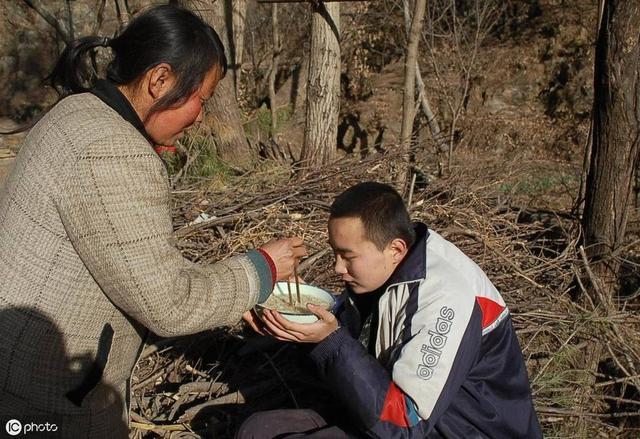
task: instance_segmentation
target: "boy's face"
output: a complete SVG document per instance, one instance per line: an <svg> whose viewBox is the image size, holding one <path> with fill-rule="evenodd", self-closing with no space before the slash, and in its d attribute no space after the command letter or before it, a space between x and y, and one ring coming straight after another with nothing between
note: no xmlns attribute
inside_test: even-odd
<svg viewBox="0 0 640 439"><path fill-rule="evenodd" d="M380 287L386 282L407 253L407 247L402 239L394 239L382 250L378 249L374 243L366 238L363 224L360 218L354 217L334 218L329 220L328 229L329 243L334 251L335 259L335 270L356 295L373 291Z"/></svg>

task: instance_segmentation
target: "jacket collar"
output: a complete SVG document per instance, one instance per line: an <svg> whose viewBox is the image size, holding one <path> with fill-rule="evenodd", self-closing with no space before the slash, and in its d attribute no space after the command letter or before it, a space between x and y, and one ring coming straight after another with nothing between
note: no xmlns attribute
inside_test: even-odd
<svg viewBox="0 0 640 439"><path fill-rule="evenodd" d="M345 321L349 328L350 334L360 334L362 326L368 317L377 311L380 298L386 294L391 286L407 283L419 282L426 277L426 247L429 234L427 226L422 223L413 223L416 234L416 240L404 259L384 285L374 291L364 294L356 294L348 287L345 288L342 298L345 302L344 305L347 311ZM376 318L373 324L375 329L378 323Z"/></svg>

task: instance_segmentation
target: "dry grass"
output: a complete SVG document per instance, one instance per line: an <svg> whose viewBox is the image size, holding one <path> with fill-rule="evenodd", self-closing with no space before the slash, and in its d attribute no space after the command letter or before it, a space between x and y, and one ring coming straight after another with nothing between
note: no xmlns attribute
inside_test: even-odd
<svg viewBox="0 0 640 439"><path fill-rule="evenodd" d="M539 161L531 173L532 162L514 159L509 165L495 161L481 164L478 160L457 160L468 164L454 167L448 177L419 179L410 198L412 217L423 221L457 245L487 272L509 304L528 367L536 407L547 437L573 437L574 426L580 418L589 420L592 437L636 437L640 434L639 411L640 368L638 299L617 300L614 309L579 305L572 299L593 281L578 249L579 223L571 213L571 197L580 182L576 179L551 179L550 185L525 185L517 182L545 177L545 170L560 175L576 175L575 166ZM135 373L133 437L230 437L241 422L253 411L273 408L322 406L331 402L330 395L319 385L305 354L305 347L279 343L257 337L241 325L191 337L158 341L147 348ZM295 234L305 238L310 256L302 265L302 276L309 282L337 291L340 287L332 269L332 255L327 246L325 231L328 207L334 196L355 182L366 180L391 181L397 167L393 156L377 154L365 160L343 159L331 166L301 172L282 165L270 164L227 183L210 186L205 180L181 186L175 193L175 220L178 245L188 259L208 264L257 246L271 238ZM593 342L602 345L605 355L598 371L584 370L584 352ZM579 406L576 402L583 384L591 382L596 381L589 403ZM186 225L202 211L215 218L194 226ZM637 241L617 255L622 258L639 250Z"/></svg>

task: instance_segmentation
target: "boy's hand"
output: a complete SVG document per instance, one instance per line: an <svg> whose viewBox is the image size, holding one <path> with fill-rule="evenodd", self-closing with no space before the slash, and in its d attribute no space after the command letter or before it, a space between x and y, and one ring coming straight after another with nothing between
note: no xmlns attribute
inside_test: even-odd
<svg viewBox="0 0 640 439"><path fill-rule="evenodd" d="M308 343L317 343L321 341L338 328L338 323L336 318L333 314L322 307L312 304L308 304L307 308L318 317L318 321L308 324L295 323L288 320L283 317L276 311L264 309L263 314L263 318L267 331L279 340Z"/></svg>

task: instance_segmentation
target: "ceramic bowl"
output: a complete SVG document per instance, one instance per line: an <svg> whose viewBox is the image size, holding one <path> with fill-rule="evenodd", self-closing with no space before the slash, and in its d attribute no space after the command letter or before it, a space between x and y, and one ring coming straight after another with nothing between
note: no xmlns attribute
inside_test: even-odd
<svg viewBox="0 0 640 439"><path fill-rule="evenodd" d="M289 284L294 302L296 299L296 284L283 281L276 283L272 294L264 303L256 305L256 312L262 318L262 312L265 308L278 311L285 318L296 323L312 323L318 320L316 316L309 311L306 307L307 302L321 306L330 311L332 310L335 304L335 299L332 294L318 287L301 283L299 284L300 292L300 299L301 303L297 303L292 307L289 303L289 292L287 284Z"/></svg>

